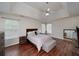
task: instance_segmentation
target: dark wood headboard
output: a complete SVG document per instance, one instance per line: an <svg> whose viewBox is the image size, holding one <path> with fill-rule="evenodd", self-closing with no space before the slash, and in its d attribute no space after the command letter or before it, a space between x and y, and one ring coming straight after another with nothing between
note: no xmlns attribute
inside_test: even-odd
<svg viewBox="0 0 79 59"><path fill-rule="evenodd" d="M26 33L32 31L37 31L39 29L26 29Z"/></svg>
<svg viewBox="0 0 79 59"><path fill-rule="evenodd" d="M27 37L27 33L32 31L36 31L36 33L38 29L36 28L34 29L26 29L26 35Z"/></svg>

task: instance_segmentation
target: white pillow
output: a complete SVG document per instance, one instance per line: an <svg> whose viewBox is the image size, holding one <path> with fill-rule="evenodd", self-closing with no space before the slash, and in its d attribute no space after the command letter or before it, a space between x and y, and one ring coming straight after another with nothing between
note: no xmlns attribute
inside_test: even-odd
<svg viewBox="0 0 79 59"><path fill-rule="evenodd" d="M31 36L35 36L35 31L31 31L33 32L28 32L28 36L30 37Z"/></svg>

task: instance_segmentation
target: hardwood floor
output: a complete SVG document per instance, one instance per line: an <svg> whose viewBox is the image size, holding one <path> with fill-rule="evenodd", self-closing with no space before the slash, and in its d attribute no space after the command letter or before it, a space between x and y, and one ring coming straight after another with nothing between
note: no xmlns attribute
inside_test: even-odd
<svg viewBox="0 0 79 59"><path fill-rule="evenodd" d="M57 43L55 48L53 49L48 53L46 53L46 52L42 50L38 53L37 48L33 45L31 43L27 43L22 45L17 45L9 47L8 46L5 50L5 55L8 56L71 56L72 54L72 43L70 41L62 40L57 40Z"/></svg>

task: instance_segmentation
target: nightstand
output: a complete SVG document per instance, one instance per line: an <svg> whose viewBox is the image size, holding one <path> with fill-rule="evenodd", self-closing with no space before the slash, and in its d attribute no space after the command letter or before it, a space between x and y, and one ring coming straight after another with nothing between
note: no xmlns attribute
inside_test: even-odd
<svg viewBox="0 0 79 59"><path fill-rule="evenodd" d="M27 39L26 36L22 36L20 37L19 38L19 44L23 44L27 43Z"/></svg>
<svg viewBox="0 0 79 59"><path fill-rule="evenodd" d="M0 32L0 56L4 56L5 54L5 52L4 41L5 43L4 38L4 32Z"/></svg>

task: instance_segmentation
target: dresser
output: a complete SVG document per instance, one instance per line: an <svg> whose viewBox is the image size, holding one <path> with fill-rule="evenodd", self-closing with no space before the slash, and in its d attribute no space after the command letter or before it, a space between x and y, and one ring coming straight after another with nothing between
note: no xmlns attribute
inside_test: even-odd
<svg viewBox="0 0 79 59"><path fill-rule="evenodd" d="M5 54L4 42L4 32L0 32L0 56L4 56Z"/></svg>

